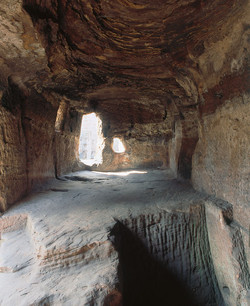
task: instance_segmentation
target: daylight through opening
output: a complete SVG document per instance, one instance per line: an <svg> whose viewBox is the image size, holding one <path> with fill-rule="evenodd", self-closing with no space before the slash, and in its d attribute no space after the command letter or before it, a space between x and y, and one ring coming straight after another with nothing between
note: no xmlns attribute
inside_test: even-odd
<svg viewBox="0 0 250 306"><path fill-rule="evenodd" d="M123 153L125 152L125 148L122 142L119 138L115 137L114 139L113 137L113 141L112 148L115 153Z"/></svg>
<svg viewBox="0 0 250 306"><path fill-rule="evenodd" d="M102 163L102 152L104 148L104 139L102 133L102 125L101 118L97 117L95 113L92 113L87 115L83 115L82 120L80 136L79 147L79 157L82 162L87 165L91 166L95 164L98 165Z"/></svg>

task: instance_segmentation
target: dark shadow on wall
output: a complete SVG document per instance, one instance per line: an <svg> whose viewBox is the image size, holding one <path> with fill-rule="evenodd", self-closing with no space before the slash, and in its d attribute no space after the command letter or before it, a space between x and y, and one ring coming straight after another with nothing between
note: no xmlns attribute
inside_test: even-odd
<svg viewBox="0 0 250 306"><path fill-rule="evenodd" d="M118 220L110 233L110 239L112 242L119 255L119 264L118 269L119 283L119 287L122 297L122 306L147 306L168 305L173 306L182 305L180 306L186 305L190 306L195 305L200 305L194 299L191 293L177 277L167 269L165 265L154 259L142 242L132 231L119 221Z"/></svg>

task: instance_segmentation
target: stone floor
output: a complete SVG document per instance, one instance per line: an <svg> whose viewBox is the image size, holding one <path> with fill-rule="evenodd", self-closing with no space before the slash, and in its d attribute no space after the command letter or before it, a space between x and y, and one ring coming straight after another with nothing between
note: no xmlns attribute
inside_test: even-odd
<svg viewBox="0 0 250 306"><path fill-rule="evenodd" d="M227 252L232 244L230 238L233 223L230 216L230 205L194 191L189 183L175 180L171 173L165 170L151 170L114 173L101 173L84 171L72 173L58 180L52 180L41 190L35 192L13 207L0 218L0 232L2 233L0 243L0 306L15 305L112 305L107 297L115 292L122 291L118 263L122 258L111 234L113 228L120 222L141 240L152 256L167 265L173 264L173 273L179 275L185 281L192 281L194 285L190 287L194 294L199 286L210 284L214 299L214 306L218 300L227 305L233 305L237 298L245 306L248 302L248 272L239 264L233 264L230 260L225 267L220 268L222 259L218 258L218 248L220 247ZM219 226L223 225L218 236L209 227L213 221ZM237 279L238 270L245 275L245 282ZM203 304L212 305L213 303L204 295ZM202 273L203 280L199 279L193 265ZM164 239L163 230L170 231ZM225 247L220 241L229 241ZM199 220L191 215L200 215ZM230 252L227 256L234 256ZM180 266L184 268L178 272Z"/></svg>

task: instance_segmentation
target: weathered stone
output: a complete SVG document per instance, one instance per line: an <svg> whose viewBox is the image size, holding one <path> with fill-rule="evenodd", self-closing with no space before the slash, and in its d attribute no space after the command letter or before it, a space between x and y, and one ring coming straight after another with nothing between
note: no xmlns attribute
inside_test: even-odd
<svg viewBox="0 0 250 306"><path fill-rule="evenodd" d="M0 184L0 188L1 192L0 197L0 210L3 211L7 209L10 204L12 204L25 194L27 190L26 146L23 129L21 122L20 115L20 111L17 111L16 114L13 114L2 106L0 106L1 125L0 142L0 171L1 175Z"/></svg>
<svg viewBox="0 0 250 306"><path fill-rule="evenodd" d="M150 305L166 304L211 305L234 305L248 303L247 293L250 279L240 231L240 225L233 221L232 208L229 203L194 191L189 183L176 181L170 171L151 170L146 173L132 173L128 176L120 177L114 173L111 177L105 173L79 172L62 180L52 180L42 192L37 192L0 218L0 231L2 235L0 251L0 280L1 292L0 301L2 305L22 303L27 304L40 303L44 300L52 305L63 304L83 304L109 305L115 297L119 305L123 304Z"/></svg>
<svg viewBox="0 0 250 306"><path fill-rule="evenodd" d="M242 225L242 234L244 238L246 251L248 255L248 260L250 265L249 240L249 224L250 210L249 206L250 200L249 194L250 186L249 178L250 164L249 158L250 154L250 128L249 124L250 120L249 113L249 96L245 95L242 97L234 98L226 104L218 108L215 113L203 117L200 123L199 134L199 140L193 156L193 164L192 181L195 188L214 195L227 201L233 204L234 219Z"/></svg>
<svg viewBox="0 0 250 306"><path fill-rule="evenodd" d="M172 267L182 280L192 283L192 290L199 292L200 302L221 305L247 305L249 298L249 270L250 260L249 237L250 204L249 191L250 120L249 113L249 36L250 4L249 0L215 1L192 0L174 1L154 0L142 1L98 0L80 1L0 0L0 211L4 212L26 194L42 187L47 181L56 177L59 185L49 187L50 191L48 197L52 199L54 193L70 194L77 184L86 184L92 189L103 182L94 179L84 180L79 175L63 176L68 172L87 169L105 171L109 170L151 168L171 169L174 178L191 180L195 189L218 198L210 201L205 194L202 203L196 203L197 193L187 196L185 183L180 190L165 182L175 195L167 192L161 195L166 201L180 192L194 209L177 210L155 212L162 203L154 200L156 186L149 186L146 191L131 185L133 195L126 188L126 181L120 182L128 193L116 197L117 185L110 194L109 205L121 205L117 208L112 207L109 216L120 216L121 227L138 242L138 248L143 240L149 248L141 248L147 258L169 261L173 254ZM112 305L126 301L123 291L115 285L117 256L112 245L105 237L97 241L93 239L80 243L85 234L89 235L88 227L76 234L76 243L71 243L71 231L66 235L61 229L53 230L45 228L50 237L44 244L39 242L39 235L30 234L38 225L26 210L21 216L2 223L23 221L20 227L11 226L19 237L26 237L25 247L34 251L43 270L57 271L67 266L73 274L65 280L65 284L77 277L71 269L82 264L90 276L92 269L105 266L100 281L92 280L81 289L76 285L79 296L72 300L76 304ZM79 140L82 115L96 112L102 121L102 131L104 139L103 164L88 167L79 160ZM66 220L72 214L80 224L82 219L80 204L71 206L82 192L81 187L73 198L69 198L60 219L57 215L61 208L50 199L46 205L48 223L69 229ZM49 293L45 286L54 282L52 271L44 288L35 298L24 300L26 304L40 304L67 303L68 290L62 299L57 291ZM144 193L148 190L153 194L142 201L154 206L153 212L138 212L136 216L123 214L129 202L140 198L139 190ZM21 265L4 266L0 269L3 273L29 270L29 258ZM113 137L118 137L124 142L125 152L115 153L112 149ZM15 234L11 233L5 249L15 241ZM36 219L44 210L42 197ZM161 293L152 303L161 304L160 299L165 298ZM19 302L19 293L14 292L13 303ZM197 284L197 267L203 279ZM105 270L110 268L112 272L105 281ZM102 258L102 264L95 266L93 261ZM59 186L63 179L67 181L67 188ZM102 225L105 208L98 219ZM109 217L107 227L115 224ZM84 204L88 195L79 197ZM94 217L98 208L89 211ZM14 250L10 256L18 260ZM221 207L219 199L227 201ZM33 237L37 249L32 249ZM58 291L65 287L57 284ZM159 262L153 267L162 268ZM153 276L149 268L148 275Z"/></svg>

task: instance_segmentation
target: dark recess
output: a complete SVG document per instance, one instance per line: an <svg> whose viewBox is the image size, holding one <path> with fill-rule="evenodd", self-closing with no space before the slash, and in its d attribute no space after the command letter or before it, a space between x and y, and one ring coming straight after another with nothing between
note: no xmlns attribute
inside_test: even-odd
<svg viewBox="0 0 250 306"><path fill-rule="evenodd" d="M124 224L118 221L110 232L110 237L119 255L119 265L118 269L119 283L119 290L121 291L123 302L123 306L143 306L169 305L173 306L182 305L180 306L187 305L191 306L196 305L201 305L196 302L189 291L181 281L160 262L153 258L140 239L133 234Z"/></svg>

